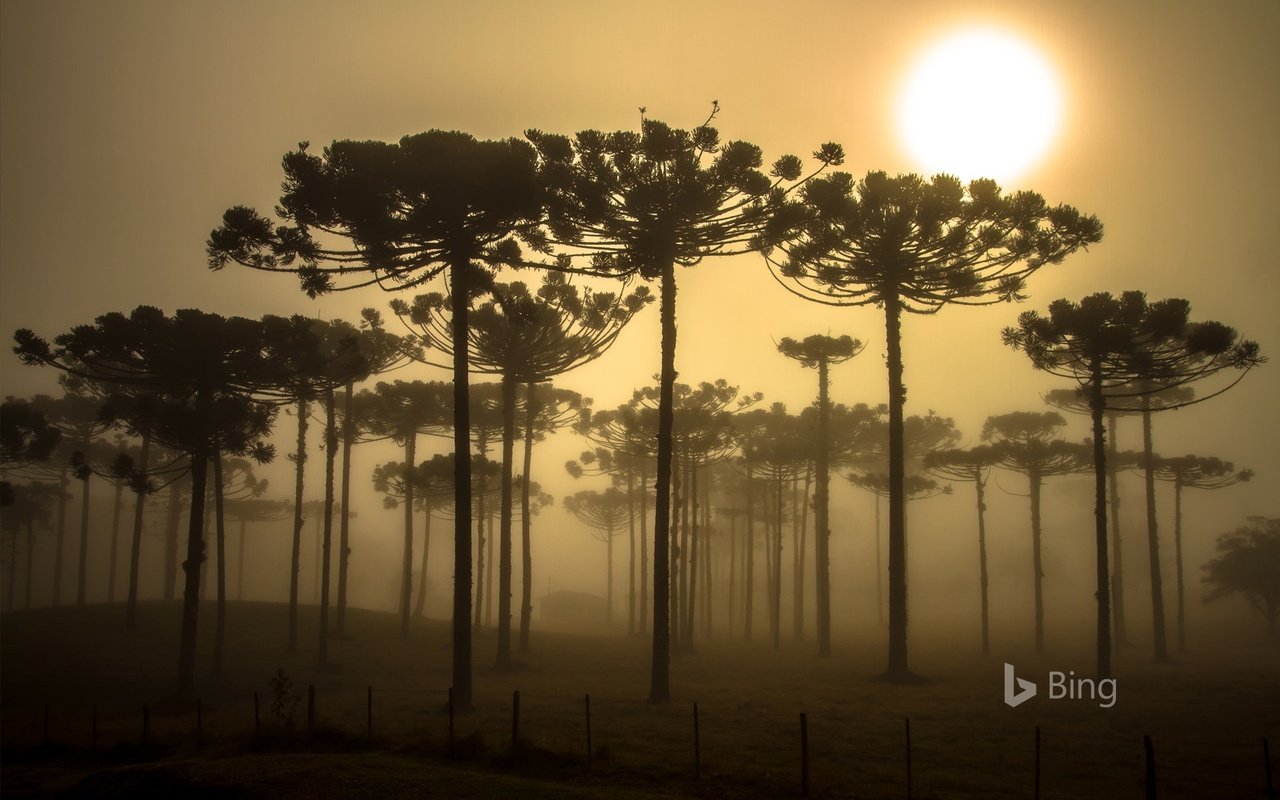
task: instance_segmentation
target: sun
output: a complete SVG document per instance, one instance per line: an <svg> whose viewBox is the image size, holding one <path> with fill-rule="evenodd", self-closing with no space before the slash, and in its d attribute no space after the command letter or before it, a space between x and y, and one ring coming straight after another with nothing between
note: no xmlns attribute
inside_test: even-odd
<svg viewBox="0 0 1280 800"><path fill-rule="evenodd" d="M1017 177L1040 160L1052 144L1059 129L1063 104L1057 76L1042 56L1025 42L1007 33L989 27L960 30L934 43L923 55L907 78L899 100L897 119L903 144L927 174L946 172L966 180L985 176L1004 183Z"/></svg>

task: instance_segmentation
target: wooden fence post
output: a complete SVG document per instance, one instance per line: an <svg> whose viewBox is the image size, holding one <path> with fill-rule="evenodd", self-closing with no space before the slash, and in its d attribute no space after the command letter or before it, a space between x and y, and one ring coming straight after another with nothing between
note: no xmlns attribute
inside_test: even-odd
<svg viewBox="0 0 1280 800"><path fill-rule="evenodd" d="M807 716L805 712L800 712L800 719L801 749L801 796L808 796L809 792L809 750L807 726Z"/></svg>

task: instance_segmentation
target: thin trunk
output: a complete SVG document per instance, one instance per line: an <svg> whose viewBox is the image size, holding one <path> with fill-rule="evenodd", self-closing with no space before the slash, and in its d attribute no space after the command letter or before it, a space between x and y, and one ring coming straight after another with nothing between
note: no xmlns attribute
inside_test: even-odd
<svg viewBox="0 0 1280 800"><path fill-rule="evenodd" d="M8 577L6 589L6 595L5 610L11 613L14 609L16 598L15 589L16 591L17 561L17 545L19 536L19 532L15 529L10 539L8 573Z"/></svg>
<svg viewBox="0 0 1280 800"><path fill-rule="evenodd" d="M1044 649L1044 613L1042 584L1043 580L1041 505L1042 476L1035 468L1029 474L1032 545L1034 588L1035 653L1042 654Z"/></svg>
<svg viewBox="0 0 1280 800"><path fill-rule="evenodd" d="M165 601L172 601L175 596L175 590L177 582L177 567L178 537L181 507L181 491L178 480L170 485L166 518L165 546L164 581L162 596Z"/></svg>
<svg viewBox="0 0 1280 800"><path fill-rule="evenodd" d="M225 537L224 490L221 450L214 448L212 455L213 466L215 541L217 559L216 578L216 607L215 640L213 660L213 674L217 676L222 674L224 652L226 609L226 560Z"/></svg>
<svg viewBox="0 0 1280 800"><path fill-rule="evenodd" d="M351 458L354 441L353 400L353 382L348 382L345 387L344 410L342 432L342 462L339 542L335 632L339 637L345 634L350 544L349 534L350 506Z"/></svg>
<svg viewBox="0 0 1280 800"><path fill-rule="evenodd" d="M1114 571L1111 578L1114 618L1114 637L1116 646L1127 644L1127 635L1125 626L1123 564L1120 525L1120 499L1118 493L1117 446L1117 434L1118 414L1107 414L1107 479L1108 483L1112 549L1112 558L1114 562Z"/></svg>
<svg viewBox="0 0 1280 800"><path fill-rule="evenodd" d="M307 400L303 397L298 400L297 411L298 426L295 456L295 467L294 520L291 547L291 565L288 631L288 653L296 652L297 644L298 604L298 584L300 572L300 551L302 528L304 523L303 508L304 473L308 406Z"/></svg>
<svg viewBox="0 0 1280 800"><path fill-rule="evenodd" d="M875 529L876 589L876 600L877 620L878 624L884 624L884 599L883 582L885 571L883 567L881 524L881 496L877 493L873 494Z"/></svg>
<svg viewBox="0 0 1280 800"><path fill-rule="evenodd" d="M901 308L898 296L891 292L884 298L889 386L889 510L888 554L889 586L888 594L889 616L889 638L887 678L894 681L908 680L913 677L909 667L907 642L908 630L907 545L905 511L905 489L904 416L905 396L901 342Z"/></svg>
<svg viewBox="0 0 1280 800"><path fill-rule="evenodd" d="M703 523L701 528L703 573L704 594L702 608L703 608L704 636L709 640L712 634L713 616L712 552L711 543L711 528L710 479L703 482L703 498L701 506L703 513Z"/></svg>
<svg viewBox="0 0 1280 800"><path fill-rule="evenodd" d="M321 552L319 641L317 663L322 666L327 664L328 631L330 592L330 579L332 559L331 548L333 537L333 516L335 497L335 467L339 442L339 434L336 421L336 402L332 386L326 388L326 430L324 508L324 522Z"/></svg>
<svg viewBox="0 0 1280 800"><path fill-rule="evenodd" d="M135 488L136 493L130 555L130 573L126 607L126 629L133 631L136 627L136 611L140 565L140 553L142 537L145 503L147 494L144 477ZM148 466L150 447L150 432L143 432L138 469L139 476L145 476Z"/></svg>
<svg viewBox="0 0 1280 800"><path fill-rule="evenodd" d="M484 587L485 583L485 573L488 565L485 554L485 546L486 542L485 527L487 516L486 502L488 493L487 475L480 481L480 492L477 503L477 517L475 538L476 558L476 571L474 617L471 623L473 627L478 630L482 623L482 617L485 607ZM481 446L481 456L487 456L487 447Z"/></svg>
<svg viewBox="0 0 1280 800"><path fill-rule="evenodd" d="M470 267L466 261L461 261L450 268L452 282L451 291L454 386L454 441L455 463L454 598L452 640L452 665L453 697L455 710L470 710L472 704L470 606L470 591L472 576L470 542L471 520L471 470L468 373L469 369L468 347L469 283L467 271Z"/></svg>
<svg viewBox="0 0 1280 800"><path fill-rule="evenodd" d="M501 669L509 668L511 664L512 519L513 513L513 468L516 427L516 381L504 375L501 384L503 407L503 427L499 559L497 630L497 667Z"/></svg>
<svg viewBox="0 0 1280 800"><path fill-rule="evenodd" d="M746 505L745 554L745 568L744 585L745 589L744 616L744 639L750 641L752 637L754 586L754 499L751 465L749 461L746 465Z"/></svg>
<svg viewBox="0 0 1280 800"><path fill-rule="evenodd" d="M793 509L791 530L793 551L792 561L793 635L798 642L803 640L802 629L803 619L802 615L801 588L801 552L799 532L799 504L799 484L796 480L791 482L791 501Z"/></svg>
<svg viewBox="0 0 1280 800"><path fill-rule="evenodd" d="M429 549L432 511L431 498L429 494L422 496L424 539L422 549L420 566L419 587L414 614L419 617L425 617L425 602L428 583L427 579L429 559Z"/></svg>
<svg viewBox="0 0 1280 800"><path fill-rule="evenodd" d="M246 531L247 521L243 517L239 520L238 543L237 588L237 601L243 600L243 594L245 563Z"/></svg>
<svg viewBox="0 0 1280 800"><path fill-rule="evenodd" d="M530 382L526 384L526 412L524 436L523 469L524 478L521 489L522 593L519 645L519 652L526 654L529 650L532 603L531 513L530 492L530 480L536 411L534 403L535 383Z"/></svg>
<svg viewBox="0 0 1280 800"><path fill-rule="evenodd" d="M87 580L88 556L89 503L90 473L86 473L82 481L82 494L81 517L77 576L77 596L76 603L77 607L84 607L86 600L86 584Z"/></svg>
<svg viewBox="0 0 1280 800"><path fill-rule="evenodd" d="M122 482L117 481L114 492L108 572L107 603L114 603L115 597L116 577L117 573L119 533L121 525L121 513L123 506L123 496L124 486Z"/></svg>
<svg viewBox="0 0 1280 800"><path fill-rule="evenodd" d="M672 498L672 525L675 530L673 537L674 541L669 568L671 585L670 618L670 640L673 647L681 647L681 628L684 618L683 607L685 586L680 581L687 547L687 527L681 524L681 516L687 502L685 482L685 470L679 459L673 457Z"/></svg>
<svg viewBox="0 0 1280 800"><path fill-rule="evenodd" d="M774 581L773 585L774 599L772 624L773 646L777 651L780 647L781 613L780 614L781 592L781 563L783 548L783 481L780 474L776 476L775 504L775 545L776 549L773 562L774 570Z"/></svg>
<svg viewBox="0 0 1280 800"><path fill-rule="evenodd" d="M1111 677L1111 649L1109 577L1107 550L1107 468L1105 439L1103 431L1103 407L1102 380L1100 360L1095 356L1091 363L1090 400L1092 420L1094 469L1095 477L1095 529L1096 575L1098 606L1097 631L1097 666L1098 680Z"/></svg>
<svg viewBox="0 0 1280 800"><path fill-rule="evenodd" d="M798 607L797 616L797 623L798 638L803 641L805 621L804 617L806 573L807 569L808 529L809 510L812 500L811 495L813 472L810 468L806 468L804 485L799 506L799 512L801 516L800 538L798 549L799 566L797 576L797 587L796 594Z"/></svg>
<svg viewBox="0 0 1280 800"><path fill-rule="evenodd" d="M663 264L660 296L661 348L660 392L658 430L658 458L656 486L654 545L654 608L650 703L669 703L671 698L669 676L670 641L669 594L669 542L671 475L673 444L673 390L675 379L676 323L675 319L676 291L673 258Z"/></svg>
<svg viewBox="0 0 1280 800"><path fill-rule="evenodd" d="M636 533L634 509L634 472L629 465L626 472L627 484L628 536L628 635L636 633Z"/></svg>
<svg viewBox="0 0 1280 800"><path fill-rule="evenodd" d="M1177 614L1178 636L1178 652L1185 652L1185 616L1183 570L1182 533L1182 498L1183 484L1180 478L1175 483L1175 524L1174 528L1175 548L1175 566L1177 586Z"/></svg>
<svg viewBox="0 0 1280 800"><path fill-rule="evenodd" d="M607 580L606 603L606 625L611 627L612 621L613 599L613 544L614 532L612 526L606 530L607 542Z"/></svg>
<svg viewBox="0 0 1280 800"><path fill-rule="evenodd" d="M206 487L204 515L202 530L205 537L204 546L205 557L201 565L199 602L204 603L207 598L209 583L208 572L210 560L208 556L208 543L207 539L209 532L213 530L214 494L214 484L212 480L206 479Z"/></svg>
<svg viewBox="0 0 1280 800"><path fill-rule="evenodd" d="M404 432L405 441L404 506L404 516L402 570L399 607L400 615L400 639L407 639L409 634L410 609L412 585L413 549L413 508L414 496L413 474L416 464L416 427L411 423L410 428Z"/></svg>
<svg viewBox="0 0 1280 800"><path fill-rule="evenodd" d="M1153 622L1154 655L1156 661L1163 662L1168 660L1163 599L1162 576L1159 552L1158 526L1156 514L1155 481L1153 458L1151 413L1149 396L1144 395L1142 399L1143 455L1147 519L1149 560Z"/></svg>
<svg viewBox="0 0 1280 800"><path fill-rule="evenodd" d="M729 560L728 593L729 602L728 613L729 635L733 635L735 624L735 612L737 600L736 585L737 562L738 556L736 522L736 515L730 512L730 553Z"/></svg>
<svg viewBox="0 0 1280 800"><path fill-rule="evenodd" d="M990 653L989 628L989 577L988 572L985 521L985 478L981 467L977 467L974 476L977 500L978 537L980 566L981 628L982 650L984 655Z"/></svg>
<svg viewBox="0 0 1280 800"><path fill-rule="evenodd" d="M24 610L28 611L31 610L31 602L33 578L34 528L34 523L29 522L27 526L26 545L26 564L24 590Z"/></svg>
<svg viewBox="0 0 1280 800"><path fill-rule="evenodd" d="M59 479L59 492L55 544L54 569L52 593L52 604L55 608L60 605L62 580L66 509L69 481L67 477L67 467L63 466Z"/></svg>
<svg viewBox="0 0 1280 800"><path fill-rule="evenodd" d="M195 667L201 567L204 560L203 522L209 455L209 448L206 441L199 441L191 454L192 491L187 540L186 557L182 565L185 574L177 688L177 697L184 700L192 698L195 690ZM207 407L207 402L198 397L198 404Z"/></svg>
<svg viewBox="0 0 1280 800"><path fill-rule="evenodd" d="M829 517L829 427L830 423L829 364L823 359L819 364L819 436L816 459L815 520L815 567L817 632L820 656L828 657L832 654L831 643L830 568L829 541L830 534Z"/></svg>
<svg viewBox="0 0 1280 800"><path fill-rule="evenodd" d="M699 559L699 502L697 476L698 470L697 460L691 460L688 471L689 475L688 481L689 491L686 507L691 521L691 529L689 535L689 547L686 571L688 578L686 608L686 617L683 630L683 648L692 651L698 588L698 574L701 563Z"/></svg>
<svg viewBox="0 0 1280 800"><path fill-rule="evenodd" d="M486 517L486 544L487 550L484 589L485 593L484 626L490 626L494 603L493 580L495 569L494 546L495 541L494 532L494 511L490 504Z"/></svg>
<svg viewBox="0 0 1280 800"><path fill-rule="evenodd" d="M640 629L642 633L649 632L649 565L650 553L648 543L648 506L649 492L647 459L641 465L640 530L640 597L639 601Z"/></svg>

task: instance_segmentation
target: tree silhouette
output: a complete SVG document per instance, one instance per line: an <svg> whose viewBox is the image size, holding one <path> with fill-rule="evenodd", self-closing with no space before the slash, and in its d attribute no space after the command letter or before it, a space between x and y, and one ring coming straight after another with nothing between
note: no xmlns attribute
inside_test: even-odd
<svg viewBox="0 0 1280 800"><path fill-rule="evenodd" d="M1238 371L1235 379L1193 402L1206 400L1234 386L1253 367L1265 361L1256 342L1240 339L1234 330L1218 322L1189 323L1189 302L1178 298L1148 303L1143 292L1127 291L1118 298L1103 292L1084 297L1079 304L1061 298L1050 304L1047 316L1030 310L1019 315L1017 327L1006 328L1002 335L1004 343L1027 354L1035 368L1073 380L1090 399L1095 477L1095 515L1099 611L1098 618L1098 676L1110 676L1110 598L1108 585L1106 497L1106 456L1102 418L1107 408L1130 409L1135 399L1151 408L1149 398L1183 390L1189 384L1214 377L1229 369ZM1158 547L1153 520L1153 501L1148 501L1148 548L1151 564L1155 659L1167 661ZM1149 453L1150 427L1144 424L1144 450Z"/></svg>
<svg viewBox="0 0 1280 800"><path fill-rule="evenodd" d="M781 285L808 299L831 305L878 305L885 312L889 399L889 618L888 680L912 681L907 648L907 590L903 428L905 392L901 346L901 313L932 314L949 304L982 305L1021 299L1025 278L1045 264L1059 262L1076 249L1101 240L1102 224L1068 206L1049 207L1040 195L1028 191L1005 196L993 180L975 180L966 187L952 176L938 175L927 181L916 175L891 176L873 171L856 183L850 174L836 173L808 182L802 193L811 214L800 235L766 257Z"/></svg>
<svg viewBox="0 0 1280 800"><path fill-rule="evenodd" d="M467 335L470 300L491 285L493 268L522 262L517 236L536 250L546 247L539 226L545 194L534 148L519 140L480 141L465 133L434 130L401 138L397 144L373 141L335 141L319 156L309 153L306 142L284 157L285 190L277 209L280 226L245 206L227 210L222 225L211 233L207 248L211 268L218 269L233 261L259 270L296 273L308 295L374 285L390 290L409 289L447 273L455 338L453 372L454 449L457 456L454 587L453 680L455 706L462 710L471 707L470 554L470 463Z"/></svg>
<svg viewBox="0 0 1280 800"><path fill-rule="evenodd" d="M61 438L61 432L32 401L8 396L0 406L0 468L6 472L24 467L31 463L45 461L50 457Z"/></svg>
<svg viewBox="0 0 1280 800"><path fill-rule="evenodd" d="M24 610L31 610L32 560L36 528L47 529L51 528L50 517L59 500L59 485L34 481L24 484L8 484L7 502L0 513L0 528L7 542L8 576L4 610L11 611L16 608L16 585L19 536L25 532L25 545L26 561L24 591ZM26 416L26 409L18 408L15 413L25 425L27 420L39 420L33 416ZM40 431L38 421L29 430ZM8 450L5 455L16 454L17 450ZM6 407L15 408L6 401Z"/></svg>
<svg viewBox="0 0 1280 800"><path fill-rule="evenodd" d="M930 472L946 478L974 483L976 496L978 541L979 549L979 571L982 651L984 655L990 653L989 622L989 586L985 518L985 487L991 468L1000 462L1002 456L996 448L985 444L965 449L953 448L935 451L925 455L922 466Z"/></svg>
<svg viewBox="0 0 1280 800"><path fill-rule="evenodd" d="M1214 396L1238 382L1248 370L1264 361L1255 342L1239 340L1234 331L1219 323L1187 324L1189 303L1178 299L1148 303L1143 292L1129 291L1116 298L1106 292L1087 296L1078 304L1061 298L1050 304L1047 316L1030 310L1019 315L1017 327L1006 328L1001 336L1006 344L1027 354L1035 368L1074 380L1090 401L1095 480L1095 541L1098 589L1097 667L1100 678L1110 677L1111 665L1106 502L1106 452L1103 418L1106 408L1131 403L1135 396L1174 390L1189 383L1214 376L1228 368L1241 371L1233 382L1201 399ZM1155 613L1157 658L1165 658L1162 603L1159 586L1158 549L1149 546L1154 562L1152 588ZM1148 377L1159 364L1159 388L1149 385L1146 390L1135 386L1135 379Z"/></svg>
<svg viewBox="0 0 1280 800"><path fill-rule="evenodd" d="M255 496L226 499L224 506L224 513L239 523L237 555L237 576L236 599L243 600L247 524L284 520L292 514L291 502L284 500L270 500Z"/></svg>
<svg viewBox="0 0 1280 800"><path fill-rule="evenodd" d="M769 174L762 172L762 151L756 146L740 140L721 144L718 132L709 125L719 109L714 102L711 118L691 131L676 129L655 120L643 119L640 133L583 131L572 139L531 131L526 134L536 147L551 181L548 215L553 238L567 247L560 257L560 267L574 270L574 262L587 261L577 269L622 277L633 275L660 282L661 350L654 544L654 616L650 701L657 703L670 702L669 663L671 645L669 591L669 547L676 341L676 265L693 266L705 258L761 250L787 225L773 220L788 209L787 195L802 175L802 161L789 155L775 161ZM815 154L822 168L843 161L840 147L828 144Z"/></svg>
<svg viewBox="0 0 1280 800"><path fill-rule="evenodd" d="M28 330L17 331L15 351L25 363L50 365L93 383L152 392L163 398L155 407L153 434L156 440L188 454L193 490L186 551L183 608L179 653L177 696L189 699L195 688L196 633L201 565L204 559L203 522L208 462L224 447L252 453L258 461L269 460L273 451L263 442L275 410L252 396L267 386L280 386L279 362L272 358L263 323L238 317L226 318L185 308L169 318L157 309L142 306L127 315L116 313L99 316L92 325L82 325L48 342Z"/></svg>
<svg viewBox="0 0 1280 800"><path fill-rule="evenodd" d="M560 274L548 274L535 295L523 283L497 284L492 287L495 299L471 311L468 339L470 369L474 372L501 375L502 441L502 493L500 511L497 664L499 670L511 667L510 656L513 488L518 386L531 387L601 356L629 320L651 300L646 286L626 296L575 288ZM452 356L454 336L445 298L440 293L416 296L412 305L396 300L391 305L396 314L427 347Z"/></svg>
<svg viewBox="0 0 1280 800"><path fill-rule="evenodd" d="M1182 528L1182 496L1184 488L1219 489L1250 480L1253 474L1251 470L1236 471L1232 463L1215 458L1187 455L1179 457L1155 457L1150 463L1155 478L1173 483L1175 501L1174 532L1177 609L1177 646L1179 652L1185 652L1185 595L1183 575Z"/></svg>
<svg viewBox="0 0 1280 800"><path fill-rule="evenodd" d="M626 523L629 512L629 505L626 493L613 486L604 491L584 490L563 498L564 507L579 520L591 528L593 536L607 545L607 571L606 624L612 624L613 594L613 541Z"/></svg>
<svg viewBox="0 0 1280 800"><path fill-rule="evenodd" d="M1205 574L1203 581L1209 590L1204 602L1211 602L1231 594L1240 594L1266 621L1269 635L1274 639L1277 635L1276 620L1280 613L1280 518L1250 516L1247 524L1220 536L1217 543L1217 556L1204 565Z"/></svg>
<svg viewBox="0 0 1280 800"><path fill-rule="evenodd" d="M814 500L815 518L815 547L818 643L820 656L831 655L830 634L829 507L830 433L830 387L829 368L851 359L863 350L862 342L846 335L838 337L811 335L800 341L785 337L778 343L778 351L786 357L800 362L803 367L817 369L819 378L817 438L815 444L816 487Z"/></svg>
<svg viewBox="0 0 1280 800"><path fill-rule="evenodd" d="M1044 647L1044 620L1041 498L1043 481L1048 477L1087 472L1090 466L1088 446L1069 442L1059 436L1066 423L1064 418L1055 412L1013 412L987 417L982 432L982 440L994 443L999 466L1027 475L1029 489L1034 597L1035 651L1042 655Z"/></svg>

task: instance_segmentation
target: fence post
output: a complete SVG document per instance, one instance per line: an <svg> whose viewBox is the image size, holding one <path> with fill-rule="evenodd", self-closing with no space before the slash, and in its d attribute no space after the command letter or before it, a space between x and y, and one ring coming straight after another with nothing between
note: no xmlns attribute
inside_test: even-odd
<svg viewBox="0 0 1280 800"><path fill-rule="evenodd" d="M254 722L254 735L256 739L260 734L260 712L259 695L257 691L254 691L253 696Z"/></svg>
<svg viewBox="0 0 1280 800"><path fill-rule="evenodd" d="M1145 778L1146 796L1147 800L1157 800L1156 764L1152 740L1150 735L1144 735L1143 740L1145 755Z"/></svg>
<svg viewBox="0 0 1280 800"><path fill-rule="evenodd" d="M1273 781L1273 775L1269 744L1269 739L1264 736L1262 740L1266 781L1266 795L1267 800L1275 800L1277 796Z"/></svg>
<svg viewBox="0 0 1280 800"><path fill-rule="evenodd" d="M807 723L807 716L805 712L800 712L800 719L801 749L801 792L802 796L808 796L809 792L809 753Z"/></svg>
<svg viewBox="0 0 1280 800"><path fill-rule="evenodd" d="M455 754L455 719L454 690L452 686L448 690L448 736L449 752L451 756Z"/></svg>
<svg viewBox="0 0 1280 800"><path fill-rule="evenodd" d="M906 760L906 794L907 800L911 800L913 793L912 758L911 745L911 736L910 719L905 717L905 738Z"/></svg>
<svg viewBox="0 0 1280 800"><path fill-rule="evenodd" d="M1034 796L1035 800L1040 800L1041 772L1041 743L1040 726L1035 726L1035 769Z"/></svg>
<svg viewBox="0 0 1280 800"><path fill-rule="evenodd" d="M695 778L700 780L700 738L699 715L698 704L694 701L693 708L694 738L694 756Z"/></svg>
<svg viewBox="0 0 1280 800"><path fill-rule="evenodd" d="M313 684L308 684L308 691L307 718L307 730L308 736L312 736L314 732L315 706L315 688Z"/></svg>
<svg viewBox="0 0 1280 800"><path fill-rule="evenodd" d="M520 694L519 690L513 691L512 710L512 718L511 747L514 752L518 743L518 736L520 709Z"/></svg>
<svg viewBox="0 0 1280 800"><path fill-rule="evenodd" d="M373 692L371 684L367 690L367 742L370 747L372 745L373 731L372 713L373 703Z"/></svg>
<svg viewBox="0 0 1280 800"><path fill-rule="evenodd" d="M591 724L591 708L590 697L589 693L585 695L585 711L586 733L587 755L587 768L589 771L592 767L593 754Z"/></svg>

